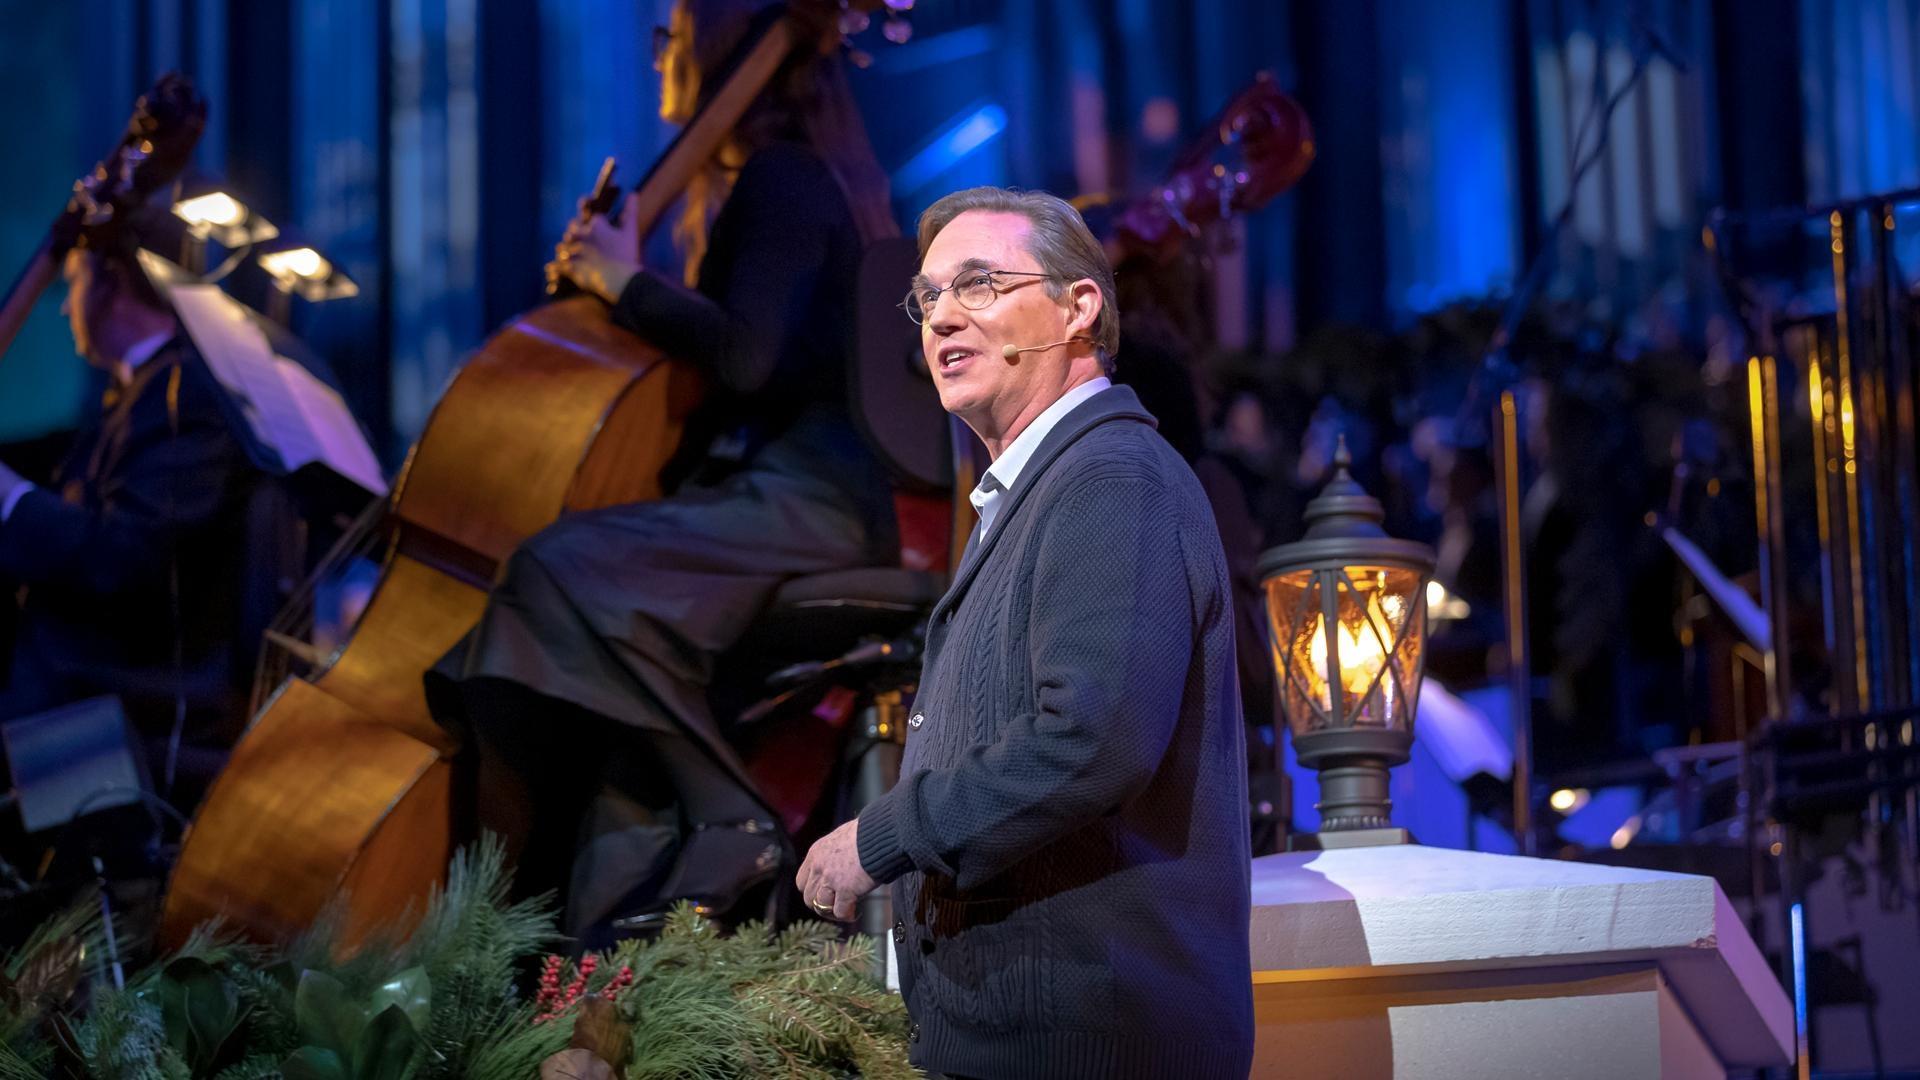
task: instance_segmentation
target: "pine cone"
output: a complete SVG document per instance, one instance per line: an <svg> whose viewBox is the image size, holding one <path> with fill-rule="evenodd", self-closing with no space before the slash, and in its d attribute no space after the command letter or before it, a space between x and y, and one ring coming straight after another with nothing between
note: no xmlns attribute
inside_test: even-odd
<svg viewBox="0 0 1920 1080"><path fill-rule="evenodd" d="M617 1075L612 1066L589 1050L573 1048L552 1055L543 1061L540 1067L540 1080L617 1080Z"/></svg>
<svg viewBox="0 0 1920 1080"><path fill-rule="evenodd" d="M582 1000L576 1016L571 1047L590 1051L609 1064L615 1073L626 1065L632 1049L632 1026L623 1020L617 1007L608 996L593 994Z"/></svg>

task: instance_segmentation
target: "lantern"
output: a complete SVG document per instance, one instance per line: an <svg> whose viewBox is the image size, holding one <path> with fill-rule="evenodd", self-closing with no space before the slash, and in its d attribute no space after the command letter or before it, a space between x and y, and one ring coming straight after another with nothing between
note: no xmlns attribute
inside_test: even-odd
<svg viewBox="0 0 1920 1080"><path fill-rule="evenodd" d="M1290 839L1292 848L1345 847L1411 842L1411 835L1390 823L1389 769L1409 759L1425 647L1427 587L1435 556L1424 544L1390 538L1381 527L1384 510L1349 474L1350 460L1343 437L1335 454L1333 478L1305 510L1306 534L1300 541L1270 549L1260 559L1281 702L1299 762L1319 772L1321 833Z"/></svg>

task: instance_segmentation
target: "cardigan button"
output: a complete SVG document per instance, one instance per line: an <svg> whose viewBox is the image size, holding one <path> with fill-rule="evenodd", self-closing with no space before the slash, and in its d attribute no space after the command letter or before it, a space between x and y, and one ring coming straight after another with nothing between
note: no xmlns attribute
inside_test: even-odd
<svg viewBox="0 0 1920 1080"><path fill-rule="evenodd" d="M920 1039L920 1027L917 1022L910 1022L908 1030L908 1036L910 1043L918 1043Z"/></svg>
<svg viewBox="0 0 1920 1080"><path fill-rule="evenodd" d="M917 730L924 724L925 718L923 713L915 712L910 718L908 724L909 728Z"/></svg>
<svg viewBox="0 0 1920 1080"><path fill-rule="evenodd" d="M897 921L892 930L892 937L896 946L904 946L906 939L906 930L903 922Z"/></svg>

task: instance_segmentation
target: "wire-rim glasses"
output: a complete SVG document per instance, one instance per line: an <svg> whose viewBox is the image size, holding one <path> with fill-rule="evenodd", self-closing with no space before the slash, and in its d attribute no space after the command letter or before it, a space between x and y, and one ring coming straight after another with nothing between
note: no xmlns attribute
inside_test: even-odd
<svg viewBox="0 0 1920 1080"><path fill-rule="evenodd" d="M928 312L932 311L942 295L951 292L962 307L971 310L979 310L991 305L999 294L1018 285L1001 283L1001 277L1022 277L1040 279L1057 279L1059 275L1043 272L971 269L962 272L944 289L929 284L917 285L909 290L906 296L898 305L915 324L924 324Z"/></svg>

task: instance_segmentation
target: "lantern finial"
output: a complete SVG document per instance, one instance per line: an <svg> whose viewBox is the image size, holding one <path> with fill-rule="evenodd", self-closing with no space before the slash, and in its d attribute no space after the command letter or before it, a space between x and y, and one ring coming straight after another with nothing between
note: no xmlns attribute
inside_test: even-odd
<svg viewBox="0 0 1920 1080"><path fill-rule="evenodd" d="M1308 526L1304 539L1313 540L1328 538L1383 538L1387 535L1382 526L1385 516L1381 503L1369 494L1352 476L1350 470L1352 461L1343 433L1339 436L1332 462L1335 471L1322 491L1306 506L1303 517Z"/></svg>

